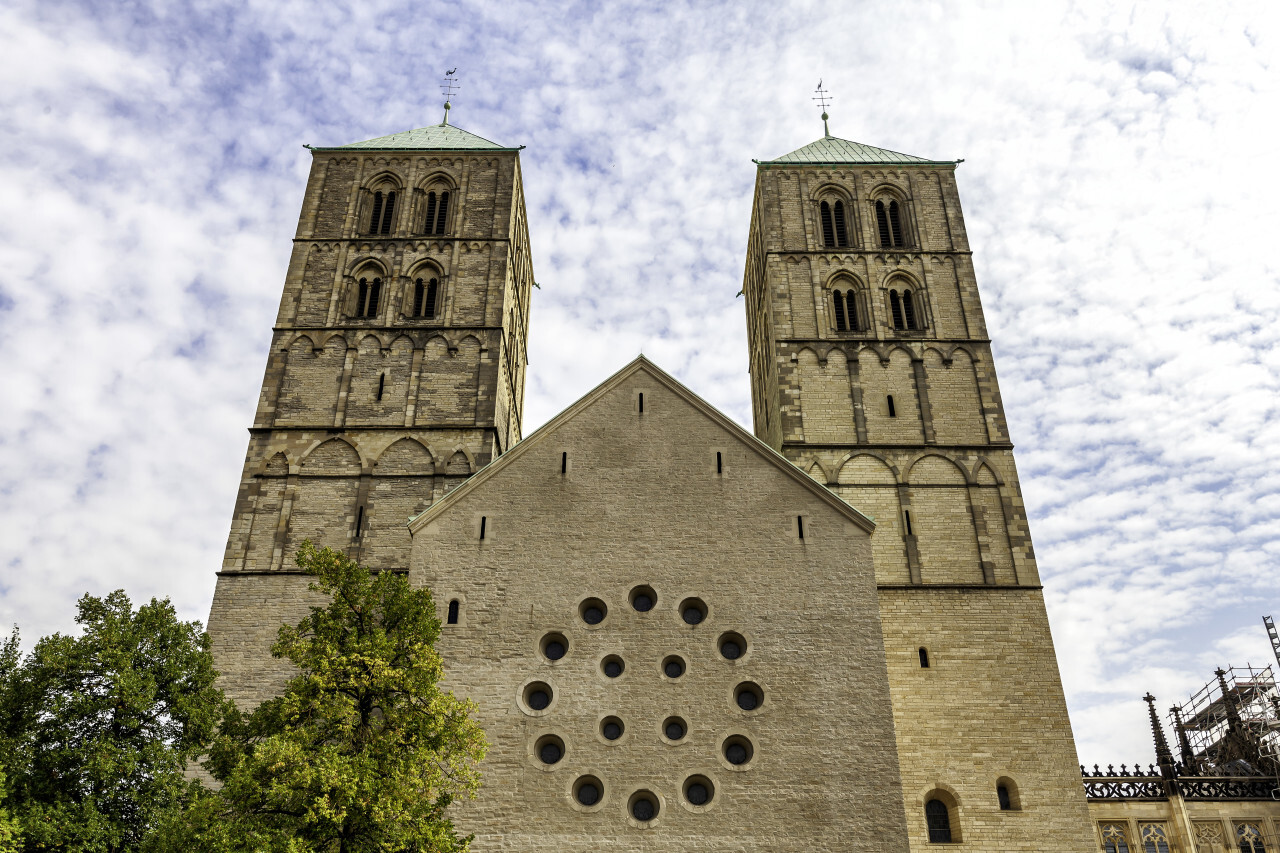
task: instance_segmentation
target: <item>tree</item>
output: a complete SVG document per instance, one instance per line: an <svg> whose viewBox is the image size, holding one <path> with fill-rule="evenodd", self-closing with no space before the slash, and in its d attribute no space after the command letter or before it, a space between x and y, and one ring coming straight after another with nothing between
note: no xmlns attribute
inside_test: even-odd
<svg viewBox="0 0 1280 853"><path fill-rule="evenodd" d="M444 668L434 645L441 629L429 591L412 588L405 577L391 572L373 574L337 551L317 549L308 542L298 551L297 564L315 577L309 588L327 599L295 627L283 626L271 653L289 659L299 670L280 697L265 702L250 714L231 713L206 765L223 786L216 796L198 806L187 826L194 828L185 845L207 850L323 851L327 853L366 851L464 852L471 838L459 838L445 810L456 797L472 795L480 782L476 766L488 749L481 731L469 715L475 707L438 687Z"/></svg>
<svg viewBox="0 0 1280 853"><path fill-rule="evenodd" d="M152 839L152 828L171 819L198 795L200 788L183 773L209 745L228 703L216 687L209 641L198 622L179 622L169 600L154 600L135 611L123 590L102 598L85 595L78 603L79 638L57 634L41 639L25 658L20 654L16 629L0 651L0 763L8 777L1 804L24 850L103 851L142 850ZM0 851L3 847L5 813L0 813Z"/></svg>

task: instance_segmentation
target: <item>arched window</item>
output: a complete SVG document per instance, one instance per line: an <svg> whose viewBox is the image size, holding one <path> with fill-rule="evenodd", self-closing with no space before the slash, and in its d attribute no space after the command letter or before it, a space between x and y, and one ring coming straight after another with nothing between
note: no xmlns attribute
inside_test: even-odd
<svg viewBox="0 0 1280 853"><path fill-rule="evenodd" d="M392 191L385 192L379 191L374 193L374 199L369 230L369 235L389 234L394 213L396 200L396 193Z"/></svg>
<svg viewBox="0 0 1280 853"><path fill-rule="evenodd" d="M1008 787L1004 783L997 786L997 797L1000 810L1005 811L1013 810L1012 802Z"/></svg>
<svg viewBox="0 0 1280 853"><path fill-rule="evenodd" d="M920 668L929 668L930 664L928 650L924 647L920 647L918 650Z"/></svg>
<svg viewBox="0 0 1280 853"><path fill-rule="evenodd" d="M910 290L904 290L902 298L902 306L905 323L907 330L917 330L919 327L917 323L914 301Z"/></svg>
<svg viewBox="0 0 1280 853"><path fill-rule="evenodd" d="M933 842L952 842L952 833L950 815L947 805L942 800L935 798L927 801L925 805L925 813L928 832L928 841Z"/></svg>
<svg viewBox="0 0 1280 853"><path fill-rule="evenodd" d="M903 330L905 327L901 300L896 290L890 290L890 305L893 325L896 330Z"/></svg>
<svg viewBox="0 0 1280 853"><path fill-rule="evenodd" d="M447 619L447 624L453 625L458 623L460 602L456 599L449 601Z"/></svg>
<svg viewBox="0 0 1280 853"><path fill-rule="evenodd" d="M436 317L439 282L437 278L426 279L419 277L415 281L412 313L412 317L431 319Z"/></svg>
<svg viewBox="0 0 1280 853"><path fill-rule="evenodd" d="M846 331L848 328L846 320L844 296L841 291L837 290L833 292L833 296L835 319L836 331Z"/></svg>
<svg viewBox="0 0 1280 853"><path fill-rule="evenodd" d="M845 294L845 299L848 328L851 332L863 328L859 322L857 309L856 294L854 290L850 289Z"/></svg>
<svg viewBox="0 0 1280 853"><path fill-rule="evenodd" d="M447 190L437 192L433 190L427 194L427 204L424 229L424 233L430 235L441 235L445 234L447 222L450 194Z"/></svg>
<svg viewBox="0 0 1280 853"><path fill-rule="evenodd" d="M887 206L882 200L876 202L875 207L878 233L881 247L890 248L899 248L905 246L905 234L902 224L902 217L899 203L895 200L891 200Z"/></svg>
<svg viewBox="0 0 1280 853"><path fill-rule="evenodd" d="M355 316L361 318L371 318L377 316L382 283L381 278L377 277L370 279L363 277L358 280L357 300Z"/></svg>
<svg viewBox="0 0 1280 853"><path fill-rule="evenodd" d="M1237 826L1237 835L1239 850L1243 853L1267 853L1263 834L1259 824L1249 823L1242 823Z"/></svg>
<svg viewBox="0 0 1280 853"><path fill-rule="evenodd" d="M1120 823L1105 823L1100 826L1104 851L1108 853L1130 853L1125 825Z"/></svg>
<svg viewBox="0 0 1280 853"><path fill-rule="evenodd" d="M823 241L824 247L834 247L836 244L832 213L830 204L826 201L822 201L820 207Z"/></svg>
<svg viewBox="0 0 1280 853"><path fill-rule="evenodd" d="M891 290L889 295L891 315L894 329L900 331L905 330L916 331L923 328L915 298L911 290L905 289L900 293L896 290Z"/></svg>

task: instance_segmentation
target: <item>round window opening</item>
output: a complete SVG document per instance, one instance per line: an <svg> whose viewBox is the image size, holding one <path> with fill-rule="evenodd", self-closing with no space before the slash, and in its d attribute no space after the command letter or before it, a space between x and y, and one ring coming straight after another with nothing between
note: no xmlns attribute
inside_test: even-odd
<svg viewBox="0 0 1280 853"><path fill-rule="evenodd" d="M568 642L562 634L556 633L549 633L542 638L540 645L541 652L545 658L551 661L556 661L564 658L568 650Z"/></svg>
<svg viewBox="0 0 1280 853"><path fill-rule="evenodd" d="M713 783L704 776L692 776L685 780L683 791L685 800L691 805L697 807L704 806L710 803L714 797L715 789Z"/></svg>
<svg viewBox="0 0 1280 853"><path fill-rule="evenodd" d="M759 708L764 700L763 692L759 685L753 682L743 682L735 688L736 705L744 711L753 711Z"/></svg>
<svg viewBox="0 0 1280 853"><path fill-rule="evenodd" d="M525 687L523 694L523 702L531 711L542 711L548 708L551 703L554 694L550 686L542 682L533 682Z"/></svg>
<svg viewBox="0 0 1280 853"><path fill-rule="evenodd" d="M733 632L729 632L722 635L719 639L719 648L721 656L725 659L731 661L740 659L745 653L747 648L747 644L744 638L739 634Z"/></svg>
<svg viewBox="0 0 1280 853"><path fill-rule="evenodd" d="M599 803L603 794L603 786L599 780L592 776L584 776L575 781L573 791L574 799L583 806L590 807Z"/></svg>
<svg viewBox="0 0 1280 853"><path fill-rule="evenodd" d="M605 676L612 679L621 676L625 669L625 663L619 656L611 655L603 659L601 666L602 671Z"/></svg>
<svg viewBox="0 0 1280 853"><path fill-rule="evenodd" d="M751 741L742 735L735 735L726 740L723 747L725 759L732 765L737 766L745 765L753 759L754 750Z"/></svg>
<svg viewBox="0 0 1280 853"><path fill-rule="evenodd" d="M657 599L656 594L652 588L648 586L638 586L631 591L630 596L630 601L633 609L639 612L647 612L653 609Z"/></svg>
<svg viewBox="0 0 1280 853"><path fill-rule="evenodd" d="M558 763L563 757L565 751L563 741L555 735L545 735L538 740L535 745L535 752L538 759L542 764L550 766Z"/></svg>
<svg viewBox="0 0 1280 853"><path fill-rule="evenodd" d="M579 607L579 615L582 621L588 625L592 626L597 625L603 622L607 614L607 607L603 601L595 598L591 598L582 602Z"/></svg>
<svg viewBox="0 0 1280 853"><path fill-rule="evenodd" d="M648 823L658 816L659 809L658 800L654 794L648 791L639 791L632 795L628 807L629 813L637 822Z"/></svg>
<svg viewBox="0 0 1280 853"><path fill-rule="evenodd" d="M621 738L625 730L625 725L620 718L610 716L603 719L601 726L601 733L606 740L615 741Z"/></svg>
<svg viewBox="0 0 1280 853"><path fill-rule="evenodd" d="M693 625L699 624L706 619L708 612L707 606L701 599L695 598L688 598L681 602L679 609L681 617L686 624Z"/></svg>
<svg viewBox="0 0 1280 853"><path fill-rule="evenodd" d="M663 724L663 733L668 740L673 742L680 741L684 738L687 732L687 725L685 721L679 717L668 717Z"/></svg>
<svg viewBox="0 0 1280 853"><path fill-rule="evenodd" d="M685 662L681 657L672 655L664 659L662 663L662 671L667 678L676 679L682 677L685 672Z"/></svg>

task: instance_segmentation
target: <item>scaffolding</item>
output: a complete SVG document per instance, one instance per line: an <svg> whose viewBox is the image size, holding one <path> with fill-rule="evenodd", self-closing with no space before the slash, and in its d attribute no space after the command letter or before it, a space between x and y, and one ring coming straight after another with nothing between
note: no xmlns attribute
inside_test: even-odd
<svg viewBox="0 0 1280 853"><path fill-rule="evenodd" d="M1191 696L1187 702L1170 710L1170 721L1177 736L1183 772L1191 775L1280 777L1280 698L1272 667L1256 668L1248 665L1216 670L1216 679Z"/></svg>
<svg viewBox="0 0 1280 853"><path fill-rule="evenodd" d="M1278 633L1272 616L1263 616L1264 625L1269 636L1278 665L1280 665L1280 633Z"/></svg>

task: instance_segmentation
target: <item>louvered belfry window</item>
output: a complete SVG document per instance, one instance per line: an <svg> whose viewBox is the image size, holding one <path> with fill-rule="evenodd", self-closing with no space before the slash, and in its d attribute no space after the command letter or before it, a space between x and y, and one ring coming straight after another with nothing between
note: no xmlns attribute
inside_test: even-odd
<svg viewBox="0 0 1280 853"><path fill-rule="evenodd" d="M373 235L385 235L390 233L396 201L396 194L393 190L386 193L379 191L374 193L374 199L368 234Z"/></svg>
<svg viewBox="0 0 1280 853"><path fill-rule="evenodd" d="M892 241L887 214L886 208L883 201L877 201L875 206L878 231L881 247L892 247Z"/></svg>
<svg viewBox="0 0 1280 853"><path fill-rule="evenodd" d="M833 291L834 308L836 331L845 331L848 327L846 321L844 297L840 290Z"/></svg>
<svg viewBox="0 0 1280 853"><path fill-rule="evenodd" d="M898 201L890 201L888 209L888 214L893 247L903 247L905 244Z"/></svg>
<svg viewBox="0 0 1280 853"><path fill-rule="evenodd" d="M446 230L450 193L446 191L432 191L428 193L424 231L427 235L444 235Z"/></svg>
<svg viewBox="0 0 1280 853"><path fill-rule="evenodd" d="M891 200L887 205L882 201L877 201L875 207L878 233L881 247L888 248L901 248L906 246L900 204L895 200Z"/></svg>
<svg viewBox="0 0 1280 853"><path fill-rule="evenodd" d="M822 201L820 207L823 241L824 247L832 247L836 245L831 206L827 201Z"/></svg>
<svg viewBox="0 0 1280 853"><path fill-rule="evenodd" d="M845 247L849 246L848 234L846 225L845 210L842 201L837 200L834 204L833 209L833 214L836 246Z"/></svg>
<svg viewBox="0 0 1280 853"><path fill-rule="evenodd" d="M890 305L893 325L896 330L902 330L905 328L902 308L902 303L899 295L896 290L890 290Z"/></svg>
<svg viewBox="0 0 1280 853"><path fill-rule="evenodd" d="M357 302L355 316L361 318L371 318L377 315L382 284L381 279L376 277L371 280L363 277L358 282Z"/></svg>
<svg viewBox="0 0 1280 853"><path fill-rule="evenodd" d="M413 309L413 317L432 319L436 316L436 304L438 292L438 280L434 278L427 279L418 278L415 283Z"/></svg>
<svg viewBox="0 0 1280 853"><path fill-rule="evenodd" d="M909 330L917 330L919 327L917 322L914 301L910 290L903 290L902 305L906 329Z"/></svg>

